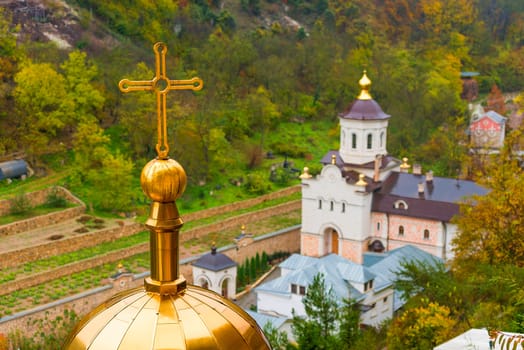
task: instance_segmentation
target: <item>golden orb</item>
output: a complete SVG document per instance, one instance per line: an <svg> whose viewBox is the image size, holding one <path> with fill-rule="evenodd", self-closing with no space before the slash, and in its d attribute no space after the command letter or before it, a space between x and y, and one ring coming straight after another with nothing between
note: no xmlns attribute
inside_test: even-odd
<svg viewBox="0 0 524 350"><path fill-rule="evenodd" d="M165 159L159 159L157 158L147 163L143 169L141 175L141 184L144 194L154 201L164 203L173 202L181 196L185 190L187 182L186 174L182 166L174 160L169 158Z"/></svg>

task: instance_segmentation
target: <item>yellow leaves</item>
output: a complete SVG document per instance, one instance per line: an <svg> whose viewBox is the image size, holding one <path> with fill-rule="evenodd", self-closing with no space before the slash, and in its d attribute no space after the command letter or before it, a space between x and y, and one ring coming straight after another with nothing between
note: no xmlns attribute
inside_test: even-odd
<svg viewBox="0 0 524 350"><path fill-rule="evenodd" d="M388 331L388 345L391 350L411 348L431 348L435 345L447 340L452 332L455 322L450 316L450 309L446 306L441 305L423 298L421 306L408 309L398 317L394 319Z"/></svg>

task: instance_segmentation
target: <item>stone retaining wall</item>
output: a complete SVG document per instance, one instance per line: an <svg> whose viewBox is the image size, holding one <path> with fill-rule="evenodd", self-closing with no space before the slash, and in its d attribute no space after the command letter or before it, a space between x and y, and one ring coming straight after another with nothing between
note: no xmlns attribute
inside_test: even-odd
<svg viewBox="0 0 524 350"><path fill-rule="evenodd" d="M242 225L268 218L276 215L290 212L301 208L301 200L296 200L275 206L244 214L229 218L216 223L191 229L186 231L182 231L180 240L183 242L192 239L201 237L214 232L218 232L227 229L238 227L240 233L240 228Z"/></svg>
<svg viewBox="0 0 524 350"><path fill-rule="evenodd" d="M18 330L27 336L31 336L39 329L35 329L36 320L46 317L51 320L59 316L63 315L64 310L74 310L78 315L83 316L114 295L121 290L118 283L113 283L99 288L46 305L10 316L5 319L0 319L0 333L7 334L13 331ZM296 226L289 229L284 230L258 237L249 245L238 249L233 245L221 250L220 251L240 263L253 256L264 251L269 254L279 251L298 252L300 248L300 226ZM199 257L197 256L190 259L185 259L184 264L180 266L180 271L189 282L192 283L192 267L191 263ZM129 280L125 283L125 288L133 288L143 284L143 276Z"/></svg>
<svg viewBox="0 0 524 350"><path fill-rule="evenodd" d="M46 282L55 279L63 277L108 263L113 263L134 255L149 251L149 242L127 248L111 252L91 258L68 264L58 267L54 269L34 274L28 275L16 280L3 283L0 292L0 296L8 294L18 290L29 288Z"/></svg>
<svg viewBox="0 0 524 350"><path fill-rule="evenodd" d="M267 201L289 196L293 194L301 191L301 185L297 185L254 198L221 206L207 209L191 213L186 214L182 213L184 220L188 222L198 220L232 211L248 208Z"/></svg>
<svg viewBox="0 0 524 350"><path fill-rule="evenodd" d="M84 248L97 245L101 243L132 235L145 229L143 225L139 223L130 223L119 227L95 231L72 237L65 238L61 240L43 243L37 246L23 248L5 253L1 254L0 265L0 269L11 267L61 254L75 251Z"/></svg>
<svg viewBox="0 0 524 350"><path fill-rule="evenodd" d="M53 187L49 187L45 189L37 191L26 193L25 195L29 201L32 206L36 206L41 205L45 203L49 194L55 189L57 190L58 194L64 197L68 202L76 203L81 206L85 207L84 203L80 199L75 196L68 190L61 186L55 186ZM6 215L10 213L11 207L11 199L0 200L0 216Z"/></svg>
<svg viewBox="0 0 524 350"><path fill-rule="evenodd" d="M76 217L84 213L86 209L85 204L63 187L57 186L26 194L32 206L37 206L45 203L50 192L54 189L69 202L76 203L78 206L39 216L17 221L10 224L0 226L0 236L10 235L28 231L36 228L54 224L66 220ZM0 203L0 216L9 214L11 207L11 200L2 200Z"/></svg>

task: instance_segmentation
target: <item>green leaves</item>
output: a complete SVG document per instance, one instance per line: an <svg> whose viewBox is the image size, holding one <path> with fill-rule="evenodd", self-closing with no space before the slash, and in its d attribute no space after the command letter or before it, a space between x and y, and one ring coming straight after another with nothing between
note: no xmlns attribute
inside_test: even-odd
<svg viewBox="0 0 524 350"><path fill-rule="evenodd" d="M306 294L302 301L306 312L306 317L301 317L294 315L292 329L298 345L300 349L338 349L349 349L354 341L360 336L359 326L360 318L360 313L358 309L352 301L345 301L339 302L332 288L326 285L323 274L319 273L314 277L313 281L307 288Z"/></svg>

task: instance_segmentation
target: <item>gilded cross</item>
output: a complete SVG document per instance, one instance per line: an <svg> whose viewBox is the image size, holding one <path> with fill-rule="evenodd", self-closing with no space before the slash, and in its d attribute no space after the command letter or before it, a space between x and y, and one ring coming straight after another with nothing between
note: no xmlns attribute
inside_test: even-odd
<svg viewBox="0 0 524 350"><path fill-rule="evenodd" d="M166 72L166 59L167 47L163 42L159 42L154 45L153 49L155 53L155 75L152 80L136 81L132 81L128 79L122 79L119 83L119 89L125 93L133 91L154 91L156 95L157 105L157 125L158 137L156 147L158 158L163 159L168 158L169 147L167 137L166 100L167 93L172 90L189 90L196 91L201 90L203 86L203 82L200 78L196 77L186 80L172 80L167 77Z"/></svg>

